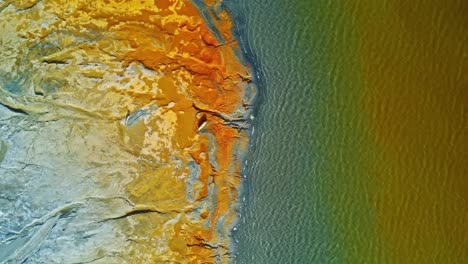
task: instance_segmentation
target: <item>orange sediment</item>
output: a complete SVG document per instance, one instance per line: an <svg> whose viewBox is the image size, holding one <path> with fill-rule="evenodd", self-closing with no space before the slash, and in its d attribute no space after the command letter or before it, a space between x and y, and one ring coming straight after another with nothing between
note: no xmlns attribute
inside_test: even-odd
<svg viewBox="0 0 468 264"><path fill-rule="evenodd" d="M205 1L207 14L211 16L214 24L210 26L204 21L199 9L189 0L99 0L95 1L75 0L45 0L41 1L12 1L3 12L10 18L11 26L5 34L14 32L17 49L31 57L28 65L31 69L37 95L30 96L34 106L24 105L24 111L40 115L43 120L62 118L78 119L85 124L103 123L101 135L120 135L111 142L133 157L135 162L127 161L132 180L125 183L120 191L140 208L154 208L143 214L137 214L117 220L117 225L128 238L121 257L130 263L226 263L232 258L230 233L237 216L235 208L240 182L241 156L247 145L246 119L249 110L246 105L253 95L248 69L235 54L238 46L231 32L232 22L226 10L219 8L220 1ZM115 179L110 178L100 183L104 186L115 184ZM88 138L83 128L83 138ZM212 33L213 26L219 33Z"/></svg>
<svg viewBox="0 0 468 264"><path fill-rule="evenodd" d="M192 193L194 201L188 208L180 214L168 241L170 259L185 263L204 263L227 262L230 258L230 245L229 232L236 218L234 207L237 200L237 189L240 183L240 162L234 144L246 148L247 136L246 132L228 124L230 118L237 118L233 113L240 110L245 113L246 109L242 109L243 90L248 73L232 49L237 46L231 34L231 23L225 10L220 14L216 24L224 39L224 43L219 42L201 19L197 8L188 1L156 1L157 11L149 12L146 23L153 24L154 28L140 28L136 26L115 33L117 37L121 34L123 38L132 40L132 50L123 54L122 58L127 64L138 62L147 68L164 74L159 80L156 101L160 106L172 104L171 108L166 110L176 113L176 130L173 145L183 153L181 157L187 162L191 159L198 164L200 171ZM194 210L202 210L196 220L191 216ZM155 38L163 45L159 46L152 45ZM153 18L161 16L158 21ZM185 192L178 195L184 196Z"/></svg>

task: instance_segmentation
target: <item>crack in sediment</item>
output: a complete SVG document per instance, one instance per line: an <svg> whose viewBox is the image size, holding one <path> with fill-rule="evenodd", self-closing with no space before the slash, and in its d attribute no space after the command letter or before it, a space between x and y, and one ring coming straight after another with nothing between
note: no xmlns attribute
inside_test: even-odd
<svg viewBox="0 0 468 264"><path fill-rule="evenodd" d="M0 102L0 106L1 105L8 109L9 111L20 114L28 115L28 113L20 108L17 108L4 103Z"/></svg>
<svg viewBox="0 0 468 264"><path fill-rule="evenodd" d="M137 209L130 211L120 216L113 217L104 219L98 222L105 222L113 220L118 220L126 218L131 216L144 214L155 213L160 214L164 214L166 213L157 210L143 209Z"/></svg>
<svg viewBox="0 0 468 264"><path fill-rule="evenodd" d="M220 118L224 121L224 125L235 128L239 130L241 130L248 129L250 125L248 119L242 117L238 118L234 118L222 113L218 111L208 109L197 106L194 102L193 107L193 108L202 113L208 113L212 115Z"/></svg>
<svg viewBox="0 0 468 264"><path fill-rule="evenodd" d="M115 257L122 258L121 254L120 254L117 252L111 252L111 254L104 255L100 257L97 257L91 260L87 261L74 262L70 264L87 264L95 262L102 259L111 257L113 258Z"/></svg>
<svg viewBox="0 0 468 264"><path fill-rule="evenodd" d="M165 211L158 209L150 207L143 206L139 208L137 207L124 213L124 214L118 216L106 218L102 220L99 221L99 223L105 222L113 220L118 220L126 218L132 216L136 215L149 214L153 213L165 215L168 214L174 214L181 213L181 211L179 210L171 210Z"/></svg>
<svg viewBox="0 0 468 264"><path fill-rule="evenodd" d="M221 248L227 250L229 249L225 246L221 245L217 244L219 245L214 245L207 243L196 243L194 244L187 244L187 246L192 247L197 247L195 246L202 247L212 249L217 249Z"/></svg>
<svg viewBox="0 0 468 264"><path fill-rule="evenodd" d="M13 112L17 112L27 114L48 115L52 115L49 118L65 117L79 119L91 118L100 120L117 121L124 117L120 115L113 115L107 116L101 111L85 109L81 107L73 105L61 103L51 100L46 100L41 98L37 98L29 96L17 96L6 91L0 86L0 104L4 106ZM60 110L70 112L68 113L59 113Z"/></svg>

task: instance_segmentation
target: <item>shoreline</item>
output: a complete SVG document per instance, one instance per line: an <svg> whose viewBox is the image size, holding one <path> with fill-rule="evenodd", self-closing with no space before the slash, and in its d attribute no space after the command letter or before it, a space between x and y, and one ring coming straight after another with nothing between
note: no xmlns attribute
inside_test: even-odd
<svg viewBox="0 0 468 264"><path fill-rule="evenodd" d="M251 50L247 40L245 40L242 27L244 26L242 17L231 8L229 1L217 4L220 6L218 10L225 10L232 22L231 33L239 48L237 55L242 64L246 66L251 77L251 82L255 89L255 94L249 102L251 109L247 112L249 121L249 125L246 129L248 136L248 144L247 148L239 153L241 158L239 160L242 167L240 172L241 182L237 188L238 194L238 201L234 206L238 214L237 218L230 227L231 242L230 249L234 256L233 260L236 264L239 253L237 245L239 242L239 232L245 224L245 216L250 196L250 182L253 160L253 155L256 147L253 143L259 131L255 131L257 123L258 112L263 100L262 78L257 71L258 65L255 55ZM193 0L193 2L201 2L201 0Z"/></svg>

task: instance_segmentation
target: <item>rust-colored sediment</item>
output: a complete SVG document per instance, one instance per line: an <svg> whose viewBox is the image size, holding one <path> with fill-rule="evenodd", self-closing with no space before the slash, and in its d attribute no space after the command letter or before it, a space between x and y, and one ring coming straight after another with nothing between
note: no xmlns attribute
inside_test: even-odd
<svg viewBox="0 0 468 264"><path fill-rule="evenodd" d="M246 147L247 137L245 131L229 125L237 116L232 113L245 114L242 104L244 83L249 74L236 56L233 50L237 45L231 34L231 22L225 10L219 13L216 25L225 40L222 44L218 41L201 18L196 7L188 1L174 1L164 0L155 2L157 9L147 9L131 19L140 23L117 26L130 18L126 15L115 20L115 37L131 40L132 50L121 55L126 64L137 62L142 64L147 68L165 75L158 80L158 93L153 99L159 106L172 106L162 112L175 114L176 130L172 145L178 152L184 166L192 160L198 164L200 172L191 192L194 202L184 201L186 205L173 223L171 232L158 228L154 228L154 236L159 237L166 237L168 242L167 260L189 263L204 263L225 262L230 259L230 229L236 218L234 207L240 182L240 170L239 151ZM185 197L186 184L173 179L169 180L174 187L171 192L173 197ZM167 198L155 199L152 192L148 191L144 195L132 197L137 202L148 203L148 198L156 203ZM145 187L138 184L131 187L133 192ZM138 232L147 232L143 224ZM170 159L171 153L165 153L165 158ZM154 177L154 172L149 172L148 178ZM154 40L163 45L153 46ZM176 208L180 208L181 201L177 201ZM156 177L156 181L168 181ZM212 1L206 4L218 4Z"/></svg>
<svg viewBox="0 0 468 264"><path fill-rule="evenodd" d="M237 56L238 45L231 33L232 22L227 11L222 9L218 1L205 1L206 12L212 19L220 35L216 37L203 19L199 9L189 0L95 0L38 0L32 1L11 1L5 4L3 14L11 21L3 36L12 36L15 49L32 58L29 63L32 81L41 84L34 86L35 95L26 95L28 103L21 104L21 97L14 105L47 121L65 117L89 124L104 123L100 135L112 135L114 127L120 137L111 142L134 157L137 162L128 162L132 176L120 192L141 208L153 208L147 212L115 220L117 225L128 238L122 258L131 263L225 263L232 259L230 232L237 216L235 208L240 180L241 156L247 145L248 137L245 128L249 102L255 90L251 89L249 71ZM13 60L4 64L12 70L21 71ZM116 179L107 178L99 184L110 187ZM86 124L81 133L86 137Z"/></svg>

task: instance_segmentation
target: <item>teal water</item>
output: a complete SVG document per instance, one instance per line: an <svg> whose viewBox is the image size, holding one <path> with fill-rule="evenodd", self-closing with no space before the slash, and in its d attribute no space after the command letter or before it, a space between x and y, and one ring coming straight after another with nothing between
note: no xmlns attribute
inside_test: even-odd
<svg viewBox="0 0 468 264"><path fill-rule="evenodd" d="M228 0L227 4L234 18L239 39L248 59L253 66L259 93L256 109L251 153L248 159L245 203L237 237L237 263L465 263L467 258L468 222L467 203L468 199L466 130L468 123L467 93L468 43L466 12L468 6L465 1L365 1L338 2L319 0L266 1L256 0Z"/></svg>
<svg viewBox="0 0 468 264"><path fill-rule="evenodd" d="M302 77L307 75L311 69L320 67L319 61L310 61L311 53L320 58L320 51L315 49L303 40L314 37L311 28L295 32L298 27L295 7L286 1L236 1L230 0L227 4L233 16L244 51L254 68L258 90L257 106L252 141L253 148L249 161L253 162L247 169L247 189L245 209L237 236L239 241L237 263L307 263L311 261L323 263L332 261L334 250L328 242L327 220L323 213L323 204L320 187L321 179L316 169L321 161L318 150L313 148L318 138L314 134L320 126L319 119L314 119L319 109L312 107L319 97L319 89L315 88L318 84ZM308 12L313 11L314 5L308 5L304 11ZM303 23L311 23L304 19Z"/></svg>

